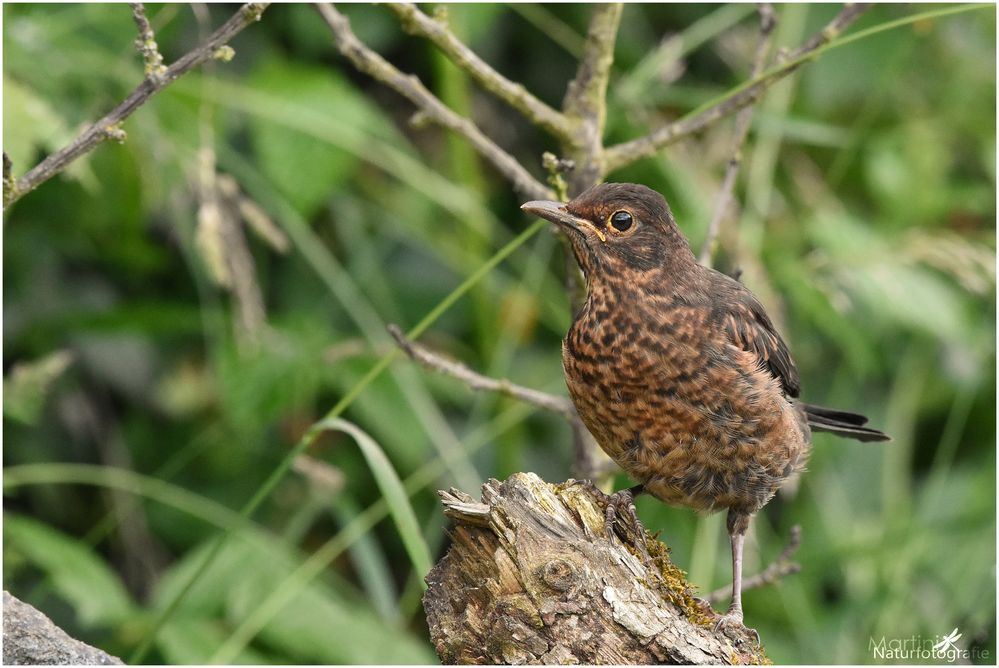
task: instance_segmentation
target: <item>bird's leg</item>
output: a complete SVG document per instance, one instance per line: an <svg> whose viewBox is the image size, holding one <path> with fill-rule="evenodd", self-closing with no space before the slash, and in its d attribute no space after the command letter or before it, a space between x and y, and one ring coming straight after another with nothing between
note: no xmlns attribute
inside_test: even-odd
<svg viewBox="0 0 999 668"><path fill-rule="evenodd" d="M639 521L634 503L634 498L645 492L644 486L640 484L611 494L605 510L605 529L608 539L614 534L615 521L619 518L625 519L635 530L636 537L638 534Z"/></svg>
<svg viewBox="0 0 999 668"><path fill-rule="evenodd" d="M732 600L727 614L735 621L742 623L743 619L743 612L741 599L742 581L743 552L745 533L734 533L730 535L732 555L733 579L732 592Z"/></svg>
<svg viewBox="0 0 999 668"><path fill-rule="evenodd" d="M743 550L746 530L747 530L750 518L749 514L730 509L727 518L727 526L731 544L733 577L732 592L732 601L726 614L718 621L716 628L734 627L747 630L756 637L757 644L759 644L759 635L755 630L746 628L743 623L743 613L741 596L742 591Z"/></svg>

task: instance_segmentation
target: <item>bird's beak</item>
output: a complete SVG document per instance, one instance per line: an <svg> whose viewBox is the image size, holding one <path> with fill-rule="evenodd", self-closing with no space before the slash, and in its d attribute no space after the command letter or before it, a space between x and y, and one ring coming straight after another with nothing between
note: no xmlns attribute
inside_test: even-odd
<svg viewBox="0 0 999 668"><path fill-rule="evenodd" d="M521 209L527 213L549 221L569 230L575 231L584 235L590 232L596 235L603 242L607 241L604 232L587 219L575 216L568 212L564 204L556 201L531 201L522 205Z"/></svg>

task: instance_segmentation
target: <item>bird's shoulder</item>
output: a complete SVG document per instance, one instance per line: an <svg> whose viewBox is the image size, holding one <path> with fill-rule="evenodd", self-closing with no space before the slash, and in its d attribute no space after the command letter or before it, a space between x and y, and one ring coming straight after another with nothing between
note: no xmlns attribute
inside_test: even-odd
<svg viewBox="0 0 999 668"><path fill-rule="evenodd" d="M759 299L740 282L718 271L705 268L702 275L705 288L701 296L710 311L708 319L713 328L731 344L756 356L761 367L767 369L781 384L786 396L797 397L800 392L800 380L798 371L787 346Z"/></svg>

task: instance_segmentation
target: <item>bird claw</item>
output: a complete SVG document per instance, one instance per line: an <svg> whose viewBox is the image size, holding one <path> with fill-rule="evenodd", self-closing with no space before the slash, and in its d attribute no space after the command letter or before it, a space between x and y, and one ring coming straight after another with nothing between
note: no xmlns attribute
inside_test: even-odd
<svg viewBox="0 0 999 668"><path fill-rule="evenodd" d="M634 502L634 498L630 489L623 489L609 496L609 501L605 509L605 530L607 538L611 538L615 533L616 520L620 518L627 521L627 525L637 533L640 526Z"/></svg>
<svg viewBox="0 0 999 668"><path fill-rule="evenodd" d="M611 539L615 533L625 542L632 542L634 548L648 561L652 560L645 543L645 530L638 517L634 501L634 495L631 489L623 489L609 496L609 501L605 509L605 530L607 539ZM618 531L618 520L622 521ZM629 533L633 540L629 541Z"/></svg>
<svg viewBox="0 0 999 668"><path fill-rule="evenodd" d="M737 642L747 636L753 638L757 647L761 647L761 642L759 634L755 629L745 626L743 622L743 615L741 611L730 611L719 618L716 623L714 629L716 633L720 632L724 635Z"/></svg>

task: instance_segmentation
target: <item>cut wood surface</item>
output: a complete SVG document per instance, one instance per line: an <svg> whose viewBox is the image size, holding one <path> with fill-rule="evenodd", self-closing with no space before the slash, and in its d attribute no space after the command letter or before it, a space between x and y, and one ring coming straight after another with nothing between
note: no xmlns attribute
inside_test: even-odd
<svg viewBox="0 0 999 668"><path fill-rule="evenodd" d="M610 498L587 482L546 483L533 473L517 473L502 483L493 479L483 485L481 502L455 488L441 493L445 513L451 520L451 548L428 575L424 606L434 646L443 663L523 663L644 664L652 663L739 664L768 662L753 633L739 629L716 630L717 615L693 593L684 573L670 561L668 549L638 524L619 513L612 536L605 531L605 511Z"/></svg>

